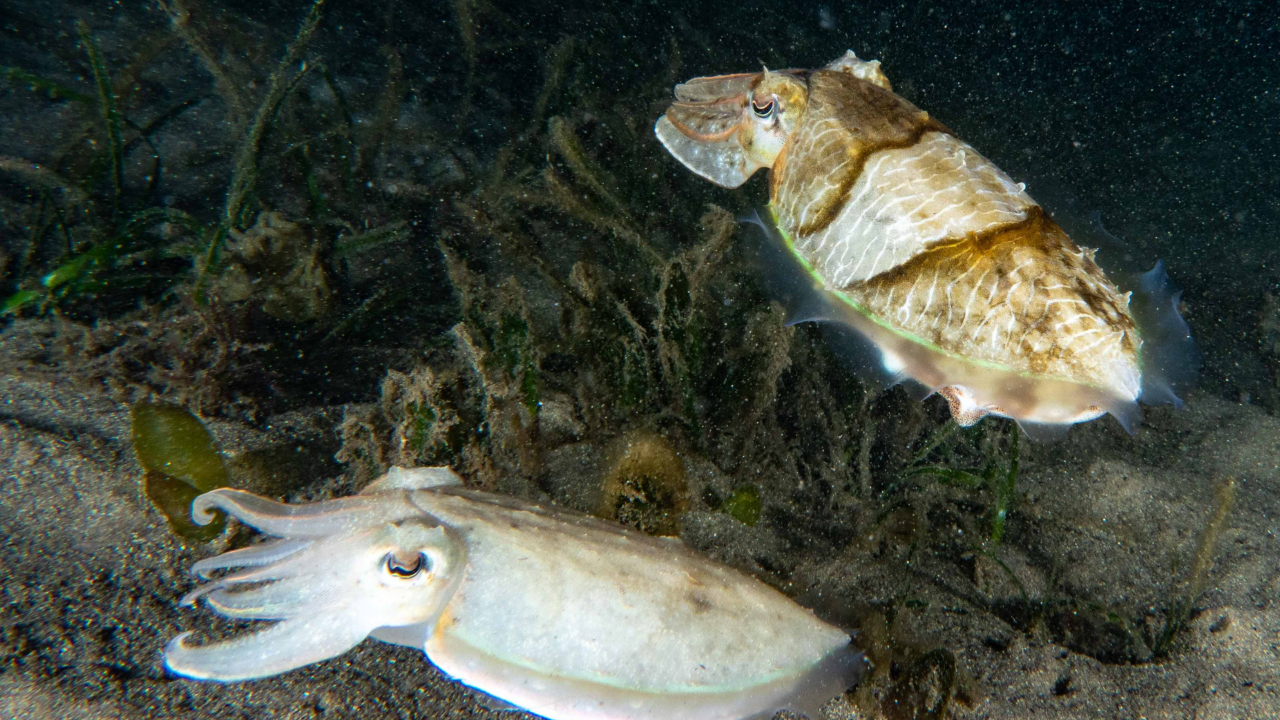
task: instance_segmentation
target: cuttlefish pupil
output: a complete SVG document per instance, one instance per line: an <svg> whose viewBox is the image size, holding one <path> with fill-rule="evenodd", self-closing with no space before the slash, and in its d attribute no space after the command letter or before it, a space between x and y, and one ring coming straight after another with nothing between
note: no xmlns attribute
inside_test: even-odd
<svg viewBox="0 0 1280 720"><path fill-rule="evenodd" d="M413 578L423 571L429 569L429 561L422 552L409 554L392 552L386 556L385 563L388 573L396 577L406 579Z"/></svg>

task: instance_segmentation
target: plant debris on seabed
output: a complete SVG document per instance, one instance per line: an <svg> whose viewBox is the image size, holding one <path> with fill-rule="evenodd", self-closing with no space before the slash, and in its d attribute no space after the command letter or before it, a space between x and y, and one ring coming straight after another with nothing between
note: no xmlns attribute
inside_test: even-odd
<svg viewBox="0 0 1280 720"><path fill-rule="evenodd" d="M222 52L247 31L208 3L172 0L157 4L154 36L105 48L89 25L79 24L82 79L5 67L6 82L31 89L29 103L62 103L69 127L60 146L36 158L0 158L7 228L0 267L8 315L52 340L23 372L61 372L103 383L122 401L165 400L204 414L260 421L273 412L313 405L346 405L338 457L361 483L393 466L449 465L477 486L564 503L662 534L680 532L684 516L710 514L779 537L789 553L759 552L745 568L794 595L810 589L794 573L802 557L837 554L849 563L883 564L930 553L980 576L1016 576L1001 558L1001 541L1034 530L1017 516L1018 430L996 419L957 433L941 403L912 401L897 389L878 394L847 374L813 325L791 327L760 281L764 269L744 247L736 220L756 199L744 189L730 209L707 203L711 191L672 168L650 133L655 105L615 103L588 68L609 52L598 39L546 39L540 88L514 109L482 90L505 80L491 56L505 40L480 37L480 17L499 29L514 23L486 3L455 2L455 36L434 38L463 58L441 95L405 70L407 44L383 44L377 80L338 72L336 39L324 37L324 0L304 7L298 32L274 58ZM908 595L858 609L857 626L878 669L855 699L862 709L892 717L945 717L954 701L971 702L981 695L953 651L914 639L903 620L923 605ZM1020 593L975 603L1030 633L1043 627L1075 649L1117 663L1149 660L1134 620L1107 610L1033 597ZM628 95L663 102L683 69L673 42L663 71L631 76ZM1204 581L1199 569L1157 641L1164 652ZM176 63L206 85L197 95L170 86ZM478 146L466 128L517 127L501 141ZM173 135L199 121L208 133L194 150ZM214 186L174 176L204 162ZM1023 448L1022 468L1035 464L1037 452ZM136 417L171 409L140 404Z"/></svg>

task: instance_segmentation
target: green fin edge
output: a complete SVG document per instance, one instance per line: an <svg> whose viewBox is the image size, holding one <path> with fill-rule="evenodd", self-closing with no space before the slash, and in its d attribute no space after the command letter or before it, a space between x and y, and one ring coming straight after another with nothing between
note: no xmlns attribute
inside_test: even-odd
<svg viewBox="0 0 1280 720"><path fill-rule="evenodd" d="M1108 389L1094 384L1057 376L1043 375L1015 369L999 363L966 357L945 349L915 334L896 327L841 291L827 288L825 280L796 248L791 235L779 225L774 207L771 202L767 207L771 224L782 238L788 250L814 280L819 291L832 295L853 310L879 326L898 336L952 359L982 368L1004 372L1028 379L1042 380L1056 380L1085 386L1109 393ZM1142 355L1139 348L1139 373L1142 369Z"/></svg>

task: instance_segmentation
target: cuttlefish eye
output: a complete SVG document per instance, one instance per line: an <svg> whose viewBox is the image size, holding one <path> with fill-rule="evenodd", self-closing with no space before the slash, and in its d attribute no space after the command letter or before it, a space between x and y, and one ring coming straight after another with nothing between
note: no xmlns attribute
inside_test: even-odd
<svg viewBox="0 0 1280 720"><path fill-rule="evenodd" d="M763 119L767 119L773 115L775 108L775 103L773 99L761 103L753 98L751 102L752 111L756 117Z"/></svg>
<svg viewBox="0 0 1280 720"><path fill-rule="evenodd" d="M430 562L423 553L403 554L392 552L385 557L385 566L388 573L396 578L407 579L413 578L423 571L430 571Z"/></svg>

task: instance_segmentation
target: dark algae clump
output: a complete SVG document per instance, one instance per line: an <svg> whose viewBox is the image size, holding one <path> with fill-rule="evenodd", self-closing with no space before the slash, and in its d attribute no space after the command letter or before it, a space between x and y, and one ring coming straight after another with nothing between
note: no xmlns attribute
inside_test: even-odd
<svg viewBox="0 0 1280 720"><path fill-rule="evenodd" d="M601 489L601 499L597 514L655 535L679 535L680 518L689 508L689 494L682 460L661 437L638 433L634 433L619 440Z"/></svg>
<svg viewBox="0 0 1280 720"><path fill-rule="evenodd" d="M1269 717L1280 707L1280 676L1270 646L1280 625L1274 569L1280 565L1280 301L1275 162L1280 150L1279 10L1265 3L1206 4L760 4L328 1L98 3L37 0L0 11L0 537L0 718L499 718L504 715L399 647L366 642L344 657L261 682L224 685L175 681L158 663L164 640L191 623L177 601L194 586L183 570L196 560L250 542L236 522L192 525L189 502L202 491L231 485L294 504L350 496L391 466L449 465L474 487L582 511L665 536L761 579L851 631L873 664L861 684L824 708L825 718ZM880 61L895 90L1004 169L1108 272L1146 272L1161 258L1205 363L1183 409L1153 408L1132 436L1109 417L1076 426L1058 443L1033 441L997 417L958 428L944 400L870 382L847 369L854 350L803 319L770 282L778 269L741 222L769 198L763 176L727 191L691 175L654 138L654 123L686 79L760 69L817 68L849 50Z"/></svg>

